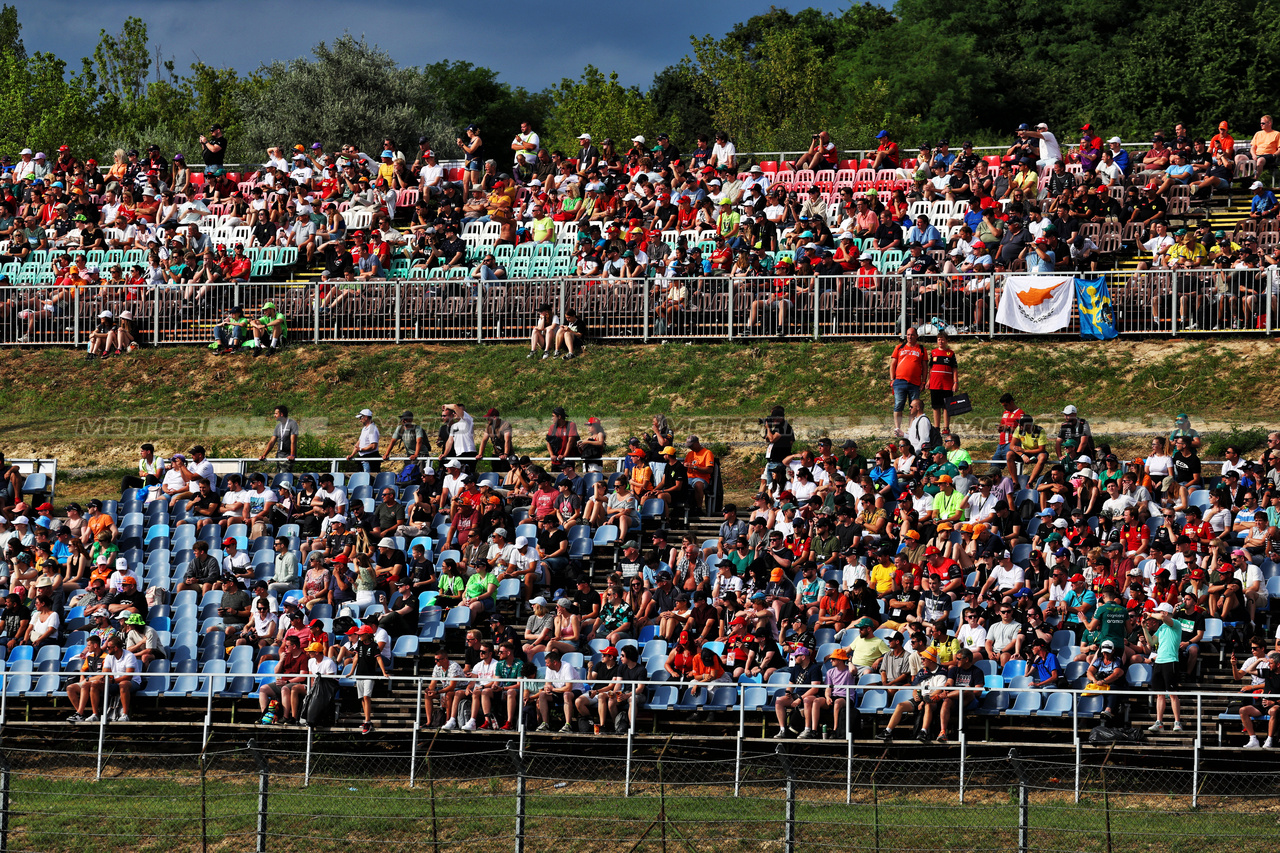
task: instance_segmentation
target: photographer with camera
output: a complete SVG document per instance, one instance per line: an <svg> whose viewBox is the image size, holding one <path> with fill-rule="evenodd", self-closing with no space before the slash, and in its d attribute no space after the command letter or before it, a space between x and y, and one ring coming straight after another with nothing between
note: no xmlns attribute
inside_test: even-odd
<svg viewBox="0 0 1280 853"><path fill-rule="evenodd" d="M779 484L779 490L785 487L786 480L785 459L791 455L795 437L793 428L785 418L785 410L781 405L773 407L768 417L759 420L767 446L765 454L765 467L766 491L773 491L774 484Z"/></svg>
<svg viewBox="0 0 1280 853"><path fill-rule="evenodd" d="M824 169L836 170L839 159L839 154L827 131L823 130L813 135L808 149L804 155L797 159L795 166L797 171L806 169L816 171Z"/></svg>
<svg viewBox="0 0 1280 853"><path fill-rule="evenodd" d="M203 161L206 167L221 167L224 163L226 146L226 142L221 125L215 124L211 127L209 136L201 135L199 139L202 151Z"/></svg>

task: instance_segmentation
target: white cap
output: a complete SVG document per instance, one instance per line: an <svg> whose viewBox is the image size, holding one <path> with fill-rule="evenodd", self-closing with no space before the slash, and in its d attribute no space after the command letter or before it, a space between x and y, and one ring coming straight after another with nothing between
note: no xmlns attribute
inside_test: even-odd
<svg viewBox="0 0 1280 853"><path fill-rule="evenodd" d="M583 133L576 137L580 140L585 140L590 141L592 137L587 133Z"/></svg>
<svg viewBox="0 0 1280 853"><path fill-rule="evenodd" d="M528 546L528 541L527 537L523 536L518 536L515 541L515 548L523 550Z"/></svg>
<svg viewBox="0 0 1280 853"><path fill-rule="evenodd" d="M1052 525L1056 528L1065 529L1069 526L1065 519L1056 519Z"/></svg>
<svg viewBox="0 0 1280 853"><path fill-rule="evenodd" d="M366 408L359 411L356 417L368 417L372 419L373 415L372 411Z"/></svg>
<svg viewBox="0 0 1280 853"><path fill-rule="evenodd" d="M1062 412L1064 415L1077 414L1078 410L1074 405L1067 405Z"/></svg>
<svg viewBox="0 0 1280 853"><path fill-rule="evenodd" d="M29 524L29 520L27 516L19 516L13 519L13 524L16 525L21 524L25 525Z"/></svg>
<svg viewBox="0 0 1280 853"><path fill-rule="evenodd" d="M1161 613L1174 613L1174 608L1169 602L1162 602L1154 607L1154 612Z"/></svg>
<svg viewBox="0 0 1280 853"><path fill-rule="evenodd" d="M643 144L647 141L643 135L638 135L633 137L632 137L631 141L635 143Z"/></svg>
<svg viewBox="0 0 1280 853"><path fill-rule="evenodd" d="M1091 469L1084 469L1073 475L1085 479L1097 479L1097 474Z"/></svg>
<svg viewBox="0 0 1280 853"><path fill-rule="evenodd" d="M20 156L28 155L32 155L33 153L32 149L28 148L25 148L20 151Z"/></svg>
<svg viewBox="0 0 1280 853"><path fill-rule="evenodd" d="M1047 130L1048 128L1048 124L1041 122L1036 125L1036 127L1039 131L1040 129Z"/></svg>
<svg viewBox="0 0 1280 853"><path fill-rule="evenodd" d="M1090 466L1093 462L1092 458L1088 455L1080 455L1076 460L1077 463L1082 463Z"/></svg>
<svg viewBox="0 0 1280 853"><path fill-rule="evenodd" d="M540 186L543 184L539 179L535 178L529 182L529 186Z"/></svg>
<svg viewBox="0 0 1280 853"><path fill-rule="evenodd" d="M1121 138L1117 136L1113 136L1108 141L1108 143L1122 144Z"/></svg>
<svg viewBox="0 0 1280 853"><path fill-rule="evenodd" d="M391 537L382 537L379 541L377 547L382 548L396 548L396 543Z"/></svg>
<svg viewBox="0 0 1280 853"><path fill-rule="evenodd" d="M533 605L545 606L549 603L546 598L542 596L538 596L530 600L530 604Z"/></svg>
<svg viewBox="0 0 1280 853"><path fill-rule="evenodd" d="M345 515L341 514L337 514L330 519L331 524L339 523L346 524L347 522Z"/></svg>
<svg viewBox="0 0 1280 853"><path fill-rule="evenodd" d="M110 318L113 316L111 311L105 310L98 315L100 319L105 318Z"/></svg>
<svg viewBox="0 0 1280 853"><path fill-rule="evenodd" d="M428 465L423 467L420 473L425 476L428 475L433 475L437 472L435 470L432 466Z"/></svg>
<svg viewBox="0 0 1280 853"><path fill-rule="evenodd" d="M1066 502L1062 495L1055 495L1048 500L1049 504L1061 504Z"/></svg>
<svg viewBox="0 0 1280 853"><path fill-rule="evenodd" d="M859 256L859 260L874 260L872 255L868 253L863 253Z"/></svg>
<svg viewBox="0 0 1280 853"><path fill-rule="evenodd" d="M1250 189L1253 190L1263 188L1264 184L1260 181L1255 181L1251 184Z"/></svg>
<svg viewBox="0 0 1280 853"><path fill-rule="evenodd" d="M128 310L120 312L119 319L132 320L133 318L132 312Z"/></svg>
<svg viewBox="0 0 1280 853"><path fill-rule="evenodd" d="M627 193L624 197L623 201L633 201L637 200L635 195L632 193Z"/></svg>
<svg viewBox="0 0 1280 853"><path fill-rule="evenodd" d="M451 458L445 462L445 469L458 468L462 468L461 464L459 460L455 458Z"/></svg>
<svg viewBox="0 0 1280 853"><path fill-rule="evenodd" d="M850 240L854 239L854 235L849 232L844 232L838 235L838 240Z"/></svg>

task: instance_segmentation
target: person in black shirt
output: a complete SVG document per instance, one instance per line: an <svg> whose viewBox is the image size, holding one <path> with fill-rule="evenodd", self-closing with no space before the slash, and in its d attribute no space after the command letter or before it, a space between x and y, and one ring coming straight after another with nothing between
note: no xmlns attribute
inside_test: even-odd
<svg viewBox="0 0 1280 853"><path fill-rule="evenodd" d="M1179 509L1185 509L1190 492L1203 486L1201 461L1196 453L1190 438L1181 436L1177 439L1180 449L1173 455L1173 477L1179 491L1181 500Z"/></svg>
<svg viewBox="0 0 1280 853"><path fill-rule="evenodd" d="M404 635L417 634L419 615L418 598L410 579L406 578L401 580L397 587L400 597L390 610L379 619L378 626L389 633L394 639Z"/></svg>
<svg viewBox="0 0 1280 853"><path fill-rule="evenodd" d="M379 648L375 641L375 629L370 625L363 625L357 631L357 644L354 650L347 654L354 656L355 662L356 691L361 700L362 711L364 720L361 729L362 734L367 734L373 731L371 716L372 707L371 700L375 684L374 677L379 674L385 678L389 676Z"/></svg>
<svg viewBox="0 0 1280 853"><path fill-rule="evenodd" d="M323 252L324 257L325 269L331 280L349 280L354 277L355 266L347 246L345 239L340 238L326 245Z"/></svg>

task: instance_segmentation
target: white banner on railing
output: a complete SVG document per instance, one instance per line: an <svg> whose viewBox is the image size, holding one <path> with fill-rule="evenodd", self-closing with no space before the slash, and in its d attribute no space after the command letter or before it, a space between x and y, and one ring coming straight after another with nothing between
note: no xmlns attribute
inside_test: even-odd
<svg viewBox="0 0 1280 853"><path fill-rule="evenodd" d="M1074 289L1069 276L1051 275L1011 275L1006 278L996 318L997 322L1020 331L1037 334L1057 332L1069 325L1074 297Z"/></svg>

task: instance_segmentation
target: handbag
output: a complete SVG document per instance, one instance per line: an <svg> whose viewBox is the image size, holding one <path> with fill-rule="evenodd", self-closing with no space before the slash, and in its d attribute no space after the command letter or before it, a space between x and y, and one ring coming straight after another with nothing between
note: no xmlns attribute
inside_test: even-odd
<svg viewBox="0 0 1280 853"><path fill-rule="evenodd" d="M947 413L952 417L963 414L970 413L973 409L969 394L956 393L944 399L944 407Z"/></svg>

